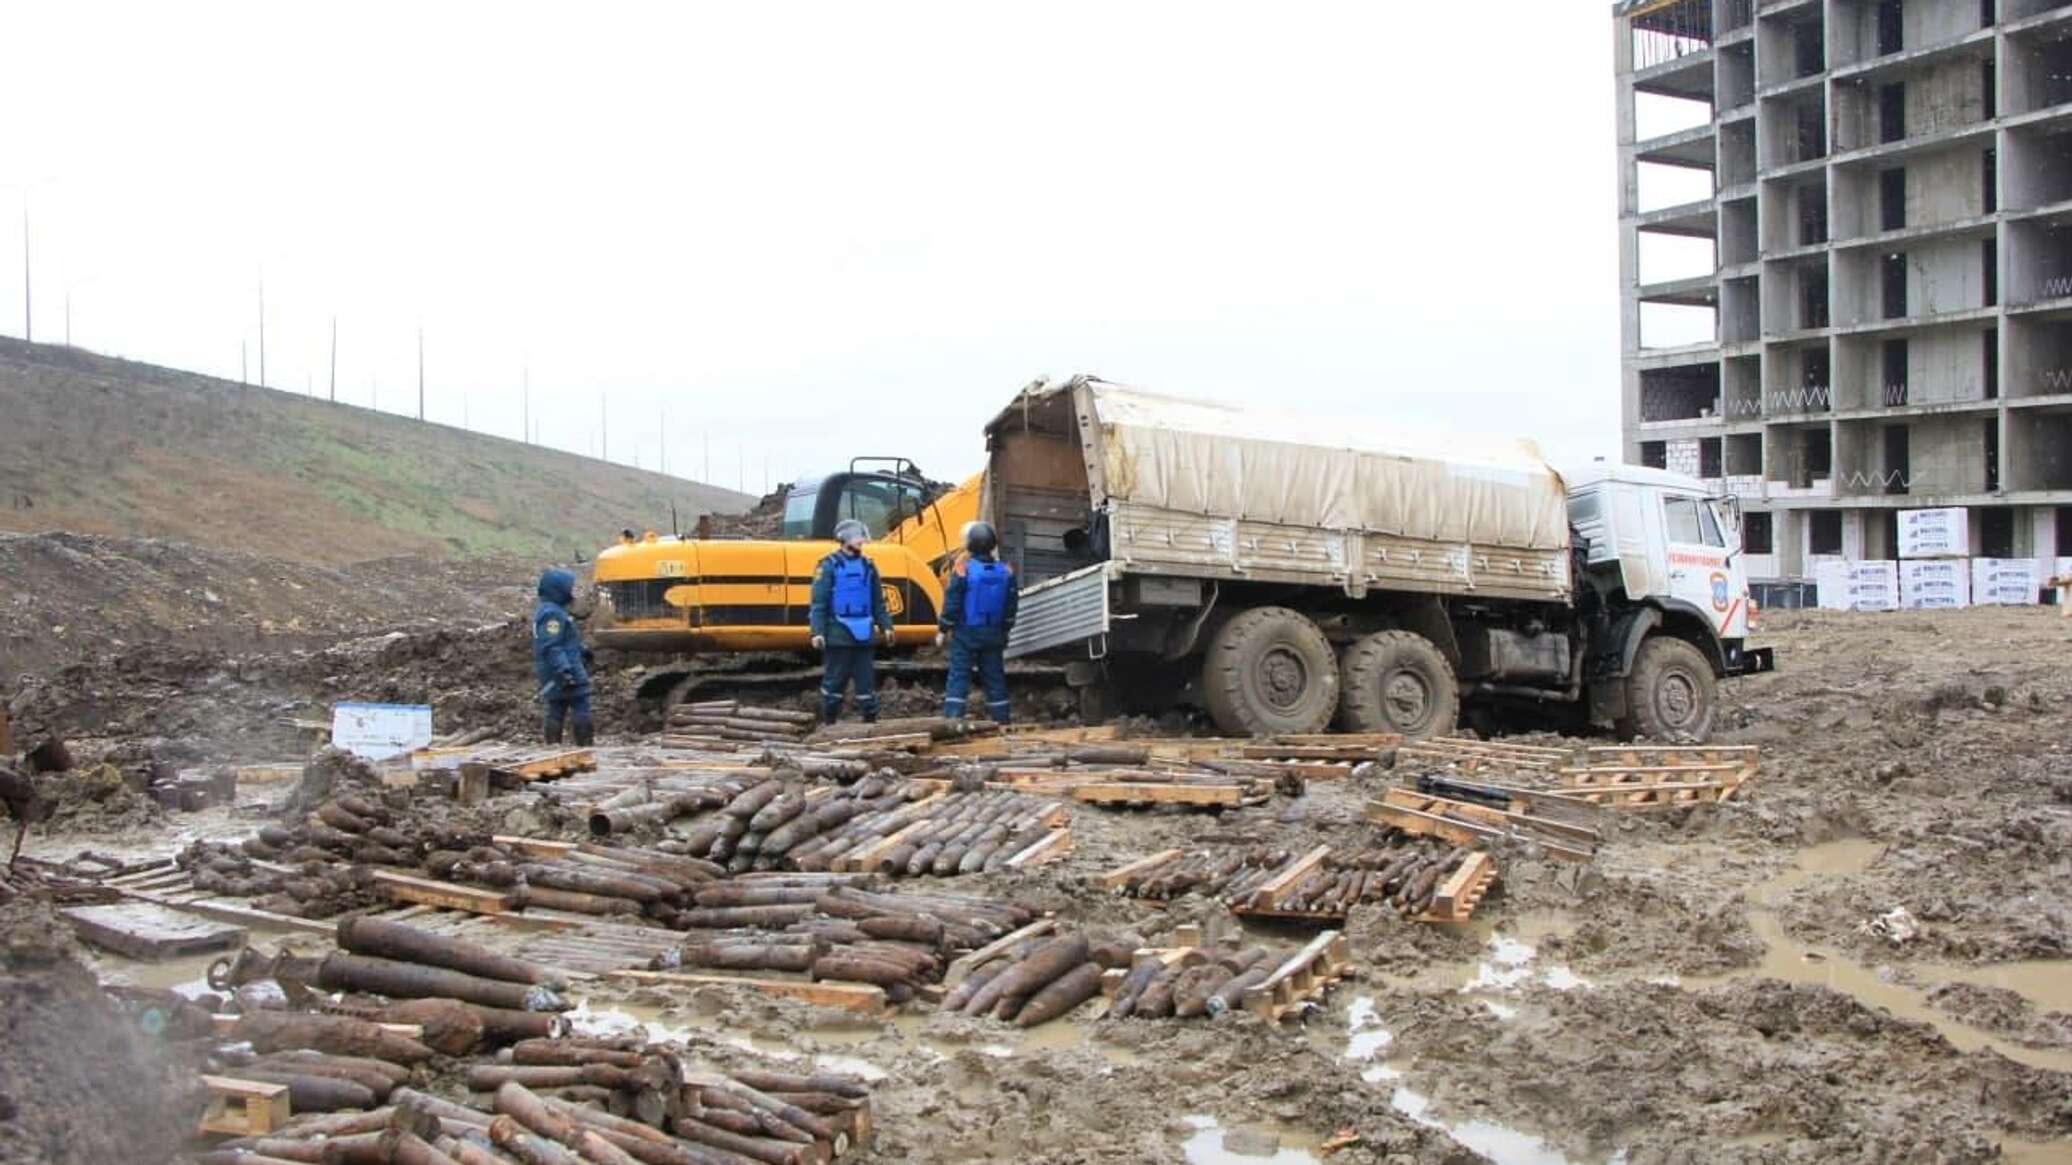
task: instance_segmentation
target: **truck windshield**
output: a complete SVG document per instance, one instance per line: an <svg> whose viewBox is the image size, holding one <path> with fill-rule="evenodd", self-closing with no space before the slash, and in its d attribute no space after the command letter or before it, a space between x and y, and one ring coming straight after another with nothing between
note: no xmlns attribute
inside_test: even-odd
<svg viewBox="0 0 2072 1165"><path fill-rule="evenodd" d="M785 540L804 540L812 537L814 513L818 494L817 490L793 491L785 501L780 528L780 537Z"/></svg>

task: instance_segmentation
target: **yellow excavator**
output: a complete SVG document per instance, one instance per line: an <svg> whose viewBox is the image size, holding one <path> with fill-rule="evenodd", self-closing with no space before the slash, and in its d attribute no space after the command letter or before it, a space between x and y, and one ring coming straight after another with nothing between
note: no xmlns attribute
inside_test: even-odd
<svg viewBox="0 0 2072 1165"><path fill-rule="evenodd" d="M865 551L877 567L895 629L895 648L878 666L889 674L941 674L943 665L907 659L913 649L932 644L947 578L961 550L962 527L978 516L983 473L945 491L933 486L906 458L858 457L845 470L793 484L786 494L776 539L689 538L625 531L619 543L597 554L594 572L596 606L586 635L600 648L677 657L649 668L637 688L639 698L666 711L675 703L714 691L803 689L819 677L818 667L799 657L810 650L808 619L812 582L820 561L836 549L832 530L842 519L860 519L873 535Z"/></svg>

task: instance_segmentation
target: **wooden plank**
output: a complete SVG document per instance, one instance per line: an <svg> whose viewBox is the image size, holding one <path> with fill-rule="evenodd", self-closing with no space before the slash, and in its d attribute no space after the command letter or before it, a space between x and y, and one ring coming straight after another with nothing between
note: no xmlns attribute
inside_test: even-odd
<svg viewBox="0 0 2072 1165"><path fill-rule="evenodd" d="M973 971L1027 938L1049 933L1056 927L1055 918L1044 918L1035 921L951 962L942 980L945 987L954 988Z"/></svg>
<svg viewBox="0 0 2072 1165"><path fill-rule="evenodd" d="M178 913L165 906L142 901L71 907L60 911L83 940L108 950L142 961L155 961L181 955L242 946L249 932L243 927Z"/></svg>
<svg viewBox="0 0 2072 1165"><path fill-rule="evenodd" d="M837 856L829 865L838 872L870 872L881 858L913 835L933 824L932 819L924 818L909 824L876 842Z"/></svg>
<svg viewBox="0 0 2072 1165"><path fill-rule="evenodd" d="M1261 884L1248 899L1248 905L1254 908L1277 909L1282 897L1318 868L1330 852L1329 845L1320 845L1292 861Z"/></svg>
<svg viewBox="0 0 2072 1165"><path fill-rule="evenodd" d="M292 930L327 936L335 935L336 921L313 920L278 913L221 899L203 899L183 900L155 892L122 889L125 898L152 903L185 913L201 917L277 930Z"/></svg>
<svg viewBox="0 0 2072 1165"><path fill-rule="evenodd" d="M1098 783L1073 786L1069 791L1074 800L1097 804L1149 802L1200 805L1234 805L1242 803L1247 798L1247 789L1236 785L1192 785L1141 783Z"/></svg>
<svg viewBox="0 0 2072 1165"><path fill-rule="evenodd" d="M1016 869L1053 860L1063 856L1070 851L1071 832L1069 828L1057 828L1020 852L1007 859L1003 864L1008 868Z"/></svg>
<svg viewBox="0 0 2072 1165"><path fill-rule="evenodd" d="M374 871L373 878L392 899L482 914L501 914L514 909L515 897L514 893L420 878L384 869Z"/></svg>
<svg viewBox="0 0 2072 1165"><path fill-rule="evenodd" d="M578 843L547 840L511 835L493 835L493 843L533 856L559 857L575 851Z"/></svg>
<svg viewBox="0 0 2072 1165"><path fill-rule="evenodd" d="M877 985L796 979L772 979L643 970L620 970L604 973L604 979L652 985L698 987L704 986L739 987L767 994L795 998L818 1005L874 1014L883 1012L887 1006L884 989Z"/></svg>
<svg viewBox="0 0 2072 1165"><path fill-rule="evenodd" d="M1126 884L1131 877L1143 871L1153 869L1182 855L1185 851L1176 848L1163 850L1119 867L1103 875L1100 880L1103 888L1113 890Z"/></svg>
<svg viewBox="0 0 2072 1165"><path fill-rule="evenodd" d="M1495 877L1495 864L1486 852L1476 851L1469 854L1459 867L1442 882L1427 910L1418 916L1418 921L1455 922L1468 920Z"/></svg>

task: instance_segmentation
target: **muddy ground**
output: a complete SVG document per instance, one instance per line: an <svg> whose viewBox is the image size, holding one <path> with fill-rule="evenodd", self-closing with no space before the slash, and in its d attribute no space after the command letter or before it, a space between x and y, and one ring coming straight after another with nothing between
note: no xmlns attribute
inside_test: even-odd
<svg viewBox="0 0 2072 1165"><path fill-rule="evenodd" d="M878 1072L879 1161L1313 1161L1320 1140L1349 1129L1361 1138L1330 1161L1583 1163L2072 1161L2072 848L2072 677L2062 665L2072 627L2045 608L1880 614L1786 613L1765 617L1781 670L1728 684L1721 740L1762 745L1761 771L1736 802L1611 821L1599 859L1586 867L1504 852L1504 887L1469 924L1435 928L1364 910L1348 926L1359 973L1303 1024L1271 1029L1251 1016L1210 1023L1080 1020L1033 1030L923 1013L880 1025L728 994L595 993L585 1004L595 1023L640 1019L709 1044L716 1056L744 1046ZM1314 782L1305 796L1220 816L1075 810L1073 852L1054 865L960 881L1054 908L1065 920L1162 939L1181 921L1231 926L1221 908L1190 898L1161 909L1101 891L1099 874L1162 847L1257 839L1291 847L1360 839L1365 788ZM277 684L312 698L369 685L366 674L409 676L438 696L500 632L424 649L350 645L262 663L220 662L199 687L172 656L147 656L177 708L217 684L219 706L238 706ZM108 839L75 831L36 841L47 854ZM452 710L493 720L518 714L483 697ZM1263 929L1254 935L1292 949L1307 932ZM103 728L117 739L132 723L110 715ZM209 829L235 833L240 821L223 815Z"/></svg>

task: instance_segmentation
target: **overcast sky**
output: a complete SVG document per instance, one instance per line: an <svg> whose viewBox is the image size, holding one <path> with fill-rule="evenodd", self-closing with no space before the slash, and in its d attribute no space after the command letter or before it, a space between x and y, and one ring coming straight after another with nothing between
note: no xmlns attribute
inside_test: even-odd
<svg viewBox="0 0 2072 1165"><path fill-rule="evenodd" d="M1611 6L1599 0L1497 0L1479 5L1058 3L585 5L103 5L72 0L10 9L0 66L0 260L0 333L22 331L20 200L31 210L36 338L61 340L69 291L74 342L100 351L236 377L243 344L256 377L262 270L270 383L326 392L329 327L338 318L340 399L414 412L416 328L423 321L430 417L519 437L524 376L542 442L594 452L606 397L610 457L654 467L666 431L670 471L702 477L708 432L714 480L750 487L828 468L855 454L906 454L940 477L978 469L981 425L1033 376L1083 371L1168 392L1531 435L1557 460L1617 452L1618 332Z"/></svg>

